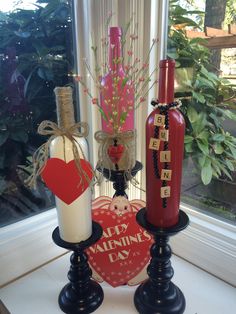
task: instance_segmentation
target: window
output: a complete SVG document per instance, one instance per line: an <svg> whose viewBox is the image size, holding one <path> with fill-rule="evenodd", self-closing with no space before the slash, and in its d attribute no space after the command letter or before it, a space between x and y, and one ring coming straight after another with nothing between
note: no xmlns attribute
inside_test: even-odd
<svg viewBox="0 0 236 314"><path fill-rule="evenodd" d="M56 0L10 0L0 2L0 140L0 244L1 248L0 253L1 268L0 285L9 281L65 252L54 245L51 239L51 234L57 223L54 205L54 197L40 180L37 190L30 190L24 181L32 172L30 165L32 154L46 139L37 134L37 128L40 122L46 119L56 121L55 102L53 90L55 86L63 86L67 84L72 84L69 74L72 70L74 61L72 27L72 1Z"/></svg>
<svg viewBox="0 0 236 314"><path fill-rule="evenodd" d="M191 216L191 225L186 231L172 239L173 246L176 253L213 274L235 285L233 266L236 257L235 244L235 233L236 209L235 205L236 163L235 100L235 77L227 71L234 66L235 50L231 48L230 52L220 48L227 48L229 35L227 23L232 24L235 18L232 1L207 1L191 1L191 6L189 1L170 1L170 12L169 53L177 60L176 79L176 96L181 98L183 104L182 108L186 121L185 154L183 173L181 198L182 202L182 208ZM236 42L231 42L232 47L236 47Z"/></svg>
<svg viewBox="0 0 236 314"><path fill-rule="evenodd" d="M112 25L119 25L124 26L134 11L138 22L139 36L139 45L135 46L137 56L143 61L147 53L153 38L159 38L159 44L151 56L152 66L157 66L162 55L163 45L165 41L165 35L162 28L166 14L166 0L131 0L129 1L73 1L73 12L72 19L75 23L76 49L73 50L76 58L76 65L73 72L86 76L83 64L83 58L87 58L88 63L92 64L92 56L91 51L92 39L99 43L105 32L105 22L108 11L114 12L112 19ZM201 198L195 194L189 198L184 199L187 194L186 184L183 180L183 200L182 208L189 214L191 224L185 231L172 238L172 246L174 253L186 259L232 284L235 284L234 266L236 259L236 248L235 227L231 224L207 215L202 212L202 203L192 205L194 200ZM57 223L55 211L49 211L44 214L35 216L8 227L3 228L0 236L1 242L1 275L0 282L6 282L62 253L51 241L51 234ZM93 140L93 135L100 127L100 114L94 106L90 105L82 89L79 95L81 121L87 121L90 126L90 132L89 139L91 159L96 165L97 145ZM149 93L147 101L144 106L140 107L136 113L137 137L137 160L142 161L145 169L145 135L143 131L145 127L145 118L151 110L150 102L157 94L156 85ZM129 199L140 198L145 199L145 193L131 186L129 187ZM103 195L112 195L112 187L105 183L97 192ZM178 58L177 52L174 43L169 42L169 53L171 57ZM141 186L145 188L145 170L137 176ZM187 1L180 1L170 0L170 6L178 4L185 5ZM192 172L195 167L191 165L185 170L184 178ZM186 94L177 97L187 96L188 100L191 96L190 91L186 89ZM33 260L30 264L28 257L29 249ZM180 16L184 15L188 22L183 10L179 8ZM21 265L15 263L16 258L22 261ZM88 86L92 88L91 81L87 78ZM196 44L199 50L202 46L196 40ZM173 13L169 18L173 21ZM48 104L44 112L48 112ZM204 23L199 19L197 23ZM12 274L8 274L11 267ZM204 189L209 186L202 185ZM57 0L61 3L67 2ZM204 106L200 102L199 106ZM68 83L65 79L64 84Z"/></svg>
<svg viewBox="0 0 236 314"><path fill-rule="evenodd" d="M54 207L54 197L39 179L37 190L30 189L24 182L32 172L31 161L33 152L46 140L37 133L37 128L40 122L44 120L56 121L55 103L53 90L55 86L63 86L70 83L68 73L73 69L71 2L57 0L53 1L42 0L38 1L7 1L0 4L0 39L1 43L0 50L0 181L0 226L7 225Z"/></svg>
<svg viewBox="0 0 236 314"><path fill-rule="evenodd" d="M236 222L235 192L236 182L236 133L234 125L236 120L235 109L235 77L232 71L235 63L235 49L221 49L229 47L236 47L236 40L229 43L230 31L227 24L231 24L232 29L235 12L231 9L232 1L215 1L207 0L200 3L193 1L191 6L187 1L170 1L171 26L170 35L170 51L178 61L177 76L177 93L183 103L183 110L186 120L185 154L182 193L182 201L218 218L232 223Z"/></svg>

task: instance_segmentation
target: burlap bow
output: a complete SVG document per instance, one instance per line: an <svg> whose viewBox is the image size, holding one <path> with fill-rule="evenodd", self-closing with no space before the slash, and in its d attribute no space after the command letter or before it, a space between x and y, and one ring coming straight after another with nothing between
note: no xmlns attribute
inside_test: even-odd
<svg viewBox="0 0 236 314"><path fill-rule="evenodd" d="M118 143L123 145L124 146L124 150L122 158L125 158L126 162L125 166L125 170L126 174L130 172L135 162L134 157L130 156L128 148L129 147L129 143L134 139L136 135L136 131L130 130L132 131L128 131L119 133L115 133L111 134L103 131L98 131L95 133L95 137L96 141L101 145L99 145L98 154L98 163L97 167L104 168L104 163L110 165L110 171L114 166L114 164L112 163L108 154L108 149L111 144L111 140L115 140L116 139Z"/></svg>
<svg viewBox="0 0 236 314"><path fill-rule="evenodd" d="M69 128L66 129L57 127L57 124L51 121L46 120L42 121L38 128L38 133L42 135L51 135L47 142L42 145L34 152L32 161L33 165L33 172L31 176L25 182L31 187L36 187L36 182L37 178L42 172L46 164L47 160L49 156L49 150L51 142L58 136L63 136L64 158L66 162L65 143L65 137L71 141L72 145L72 149L76 166L80 177L81 183L84 176L90 185L91 181L86 173L83 169L81 165L80 158L80 153L84 159L86 159L84 153L80 144L75 137L87 137L89 132L89 125L85 122L80 122L75 124ZM77 145L79 146L80 151L79 153Z"/></svg>
<svg viewBox="0 0 236 314"><path fill-rule="evenodd" d="M107 162L110 158L108 154L108 148L111 144L111 140L117 140L120 144L124 145L125 150L124 151L124 158L126 158L126 165L124 170L122 170L124 173L125 179L131 183L135 187L144 192L146 191L140 187L139 188L139 183L137 179L132 176L132 168L136 162L135 158L135 154L130 154L129 149L129 143L136 138L136 131L131 130L126 132L116 133L111 134L103 131L97 131L94 136L97 142L100 144L98 152L98 159L97 168L101 168L101 174L104 167L103 164ZM102 175L97 176L97 183L101 183L102 179ZM115 166L110 161L111 168Z"/></svg>
<svg viewBox="0 0 236 314"><path fill-rule="evenodd" d="M133 140L136 135L136 132L133 130L131 130L129 131L117 133L112 133L112 134L102 131L97 131L95 134L95 139L96 139L98 143L103 143L110 140L111 139L116 139L122 143L122 144L126 144L123 142L127 141L129 142Z"/></svg>

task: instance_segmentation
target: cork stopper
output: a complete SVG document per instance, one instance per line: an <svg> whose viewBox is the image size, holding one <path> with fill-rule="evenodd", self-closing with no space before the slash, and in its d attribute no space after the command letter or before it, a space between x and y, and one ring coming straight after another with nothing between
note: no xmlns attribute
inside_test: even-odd
<svg viewBox="0 0 236 314"><path fill-rule="evenodd" d="M74 111L72 93L72 88L70 87L55 87L54 92L56 97L57 113L57 119L59 128L63 128L65 129L69 128L73 125L75 124Z"/></svg>

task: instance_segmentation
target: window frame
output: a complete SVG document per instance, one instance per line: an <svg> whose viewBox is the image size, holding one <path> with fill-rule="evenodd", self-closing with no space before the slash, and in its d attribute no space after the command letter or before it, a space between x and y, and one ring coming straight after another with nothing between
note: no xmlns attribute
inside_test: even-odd
<svg viewBox="0 0 236 314"><path fill-rule="evenodd" d="M236 287L236 271L235 267L236 259L236 226L201 212L197 209L181 202L180 208L186 212L190 220L190 225L183 231L179 234L173 237L170 242L173 249L173 253L226 282Z"/></svg>

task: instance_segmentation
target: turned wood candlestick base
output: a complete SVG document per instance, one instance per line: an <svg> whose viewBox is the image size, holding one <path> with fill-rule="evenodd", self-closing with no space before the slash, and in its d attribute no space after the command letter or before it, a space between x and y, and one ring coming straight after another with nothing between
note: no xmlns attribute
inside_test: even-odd
<svg viewBox="0 0 236 314"><path fill-rule="evenodd" d="M102 227L97 223L93 221L93 229L91 237L84 241L77 243L71 243L65 241L60 238L59 229L57 226L52 235L53 241L59 246L73 251L70 260L71 264L70 269L68 273L68 278L70 282L62 289L59 295L58 301L61 309L64 313L71 314L85 314L93 312L100 306L103 301L104 295L103 291L101 287L98 283L91 279L92 273L91 268L89 267L87 255L84 251L90 246L97 242L101 238L102 234Z"/></svg>
<svg viewBox="0 0 236 314"><path fill-rule="evenodd" d="M170 245L168 243L169 237L174 235L186 228L189 223L188 217L184 212L180 210L179 219L178 223L175 226L167 228L159 228L149 223L146 219L146 208L142 208L138 213L136 217L139 225L146 229L148 233L152 234L155 242L150 249L151 259L150 263L147 269L147 271L149 278L138 287L134 296L134 303L137 310L140 314L182 314L185 309L185 299L183 294L179 288L171 282L174 272L173 268L170 261L171 255L172 254Z"/></svg>

